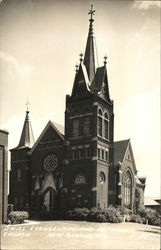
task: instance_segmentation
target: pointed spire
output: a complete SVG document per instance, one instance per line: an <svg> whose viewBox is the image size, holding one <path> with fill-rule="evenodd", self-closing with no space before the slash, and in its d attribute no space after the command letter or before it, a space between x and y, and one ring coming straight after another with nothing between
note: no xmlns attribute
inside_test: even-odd
<svg viewBox="0 0 161 250"><path fill-rule="evenodd" d="M22 132L20 140L18 147L18 148L25 147L32 147L34 143L35 142L32 128L29 116L29 112L28 107L29 104L28 99L26 103L27 107L26 115L25 119Z"/></svg>
<svg viewBox="0 0 161 250"><path fill-rule="evenodd" d="M88 75L90 81L91 83L94 79L95 75L95 43L93 33L93 23L94 21L93 16L95 12L95 10L93 10L93 5L91 5L91 8L88 13L90 16L89 23L90 21L89 27L89 31L87 41L85 53L84 59L84 63L86 67Z"/></svg>

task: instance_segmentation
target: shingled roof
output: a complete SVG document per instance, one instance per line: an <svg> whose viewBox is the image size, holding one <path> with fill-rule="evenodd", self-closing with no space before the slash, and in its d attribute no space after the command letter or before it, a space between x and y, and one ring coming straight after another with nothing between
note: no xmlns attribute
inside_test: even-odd
<svg viewBox="0 0 161 250"><path fill-rule="evenodd" d="M160 206L160 205L154 198L150 197L145 197L144 200L144 205L147 206Z"/></svg>
<svg viewBox="0 0 161 250"><path fill-rule="evenodd" d="M114 142L114 165L116 165L119 163L117 162L122 162L127 148L129 141L129 139L127 140L118 141Z"/></svg>
<svg viewBox="0 0 161 250"><path fill-rule="evenodd" d="M51 121L57 129L61 134L62 135L64 136L64 126L60 124L56 123L53 121Z"/></svg>

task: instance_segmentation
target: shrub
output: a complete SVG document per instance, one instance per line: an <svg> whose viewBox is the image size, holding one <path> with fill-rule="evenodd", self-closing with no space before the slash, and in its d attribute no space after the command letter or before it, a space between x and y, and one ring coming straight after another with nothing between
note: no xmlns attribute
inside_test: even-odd
<svg viewBox="0 0 161 250"><path fill-rule="evenodd" d="M148 219L148 224L153 225L160 226L161 224L161 220L159 214L156 210L149 208L143 208L145 209L140 209L138 212L138 213L142 218L142 219L145 224Z"/></svg>
<svg viewBox="0 0 161 250"><path fill-rule="evenodd" d="M129 222L140 223L142 223L143 222L141 216L139 215L132 214L130 217L130 218Z"/></svg>
<svg viewBox="0 0 161 250"><path fill-rule="evenodd" d="M94 208L91 208L87 217L87 221L96 222L107 222L107 220L105 210L104 210L100 208L92 207Z"/></svg>
<svg viewBox="0 0 161 250"><path fill-rule="evenodd" d="M24 211L13 211L9 213L9 216L8 216L11 222L11 224L22 223L23 223L26 218L27 220L29 216L28 212Z"/></svg>
<svg viewBox="0 0 161 250"><path fill-rule="evenodd" d="M89 213L87 217L88 222L89 221L98 222L106 222L115 223L119 223L123 221L123 216L118 208L112 207L114 206L110 206L104 209L98 208L92 208Z"/></svg>
<svg viewBox="0 0 161 250"><path fill-rule="evenodd" d="M120 210L120 208L112 207L114 206L110 206L105 209L105 210L107 221L107 222L114 223L119 223L123 221L123 214Z"/></svg>
<svg viewBox="0 0 161 250"><path fill-rule="evenodd" d="M85 208L76 208L72 210L69 210L67 215L69 219L78 220L82 221L86 220L87 216L89 213L89 209Z"/></svg>
<svg viewBox="0 0 161 250"><path fill-rule="evenodd" d="M125 222L130 222L131 218L131 215L129 214L124 215L125 217Z"/></svg>
<svg viewBox="0 0 161 250"><path fill-rule="evenodd" d="M122 217L123 220L125 217L125 221L128 222L130 221L130 219L132 212L130 209L125 208L121 206L117 206L116 208L118 209Z"/></svg>
<svg viewBox="0 0 161 250"><path fill-rule="evenodd" d="M115 207L119 210L121 215L131 215L132 213L133 212L129 209L125 208L121 206L120 206Z"/></svg>

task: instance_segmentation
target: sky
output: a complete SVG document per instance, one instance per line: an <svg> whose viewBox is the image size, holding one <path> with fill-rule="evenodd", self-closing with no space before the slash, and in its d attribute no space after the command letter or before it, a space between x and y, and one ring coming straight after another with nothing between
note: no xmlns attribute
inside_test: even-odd
<svg viewBox="0 0 161 250"><path fill-rule="evenodd" d="M114 137L116 141L130 138L139 176L145 176L147 180L145 192L145 196L160 196L160 8L160 1L118 1L98 0L92 1L82 0L0 0L0 128L9 131L9 149L18 145L25 116L27 97L30 103L30 115L35 139L37 139L49 120L64 125L65 98L66 94L71 94L75 73L75 66L79 59L80 51L84 52L86 44L89 25L89 20L88 12L92 3L94 5L95 13L94 30L97 46L99 66L103 65L103 58L105 54L109 57L107 67L109 83L110 95L114 101L115 129Z"/></svg>

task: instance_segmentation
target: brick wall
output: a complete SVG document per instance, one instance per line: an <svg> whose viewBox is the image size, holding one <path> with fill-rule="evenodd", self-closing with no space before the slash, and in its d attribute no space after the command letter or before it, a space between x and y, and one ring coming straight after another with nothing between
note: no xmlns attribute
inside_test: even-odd
<svg viewBox="0 0 161 250"><path fill-rule="evenodd" d="M8 155L8 132L0 130L0 219L2 224L7 218L7 214L8 198L8 169L7 165Z"/></svg>

